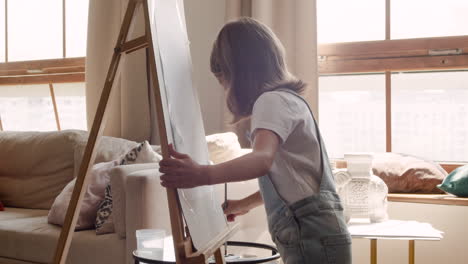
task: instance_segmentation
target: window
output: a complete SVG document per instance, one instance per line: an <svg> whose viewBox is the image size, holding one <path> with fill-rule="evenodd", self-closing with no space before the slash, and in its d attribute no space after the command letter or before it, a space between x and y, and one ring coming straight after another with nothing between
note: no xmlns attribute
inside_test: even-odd
<svg viewBox="0 0 468 264"><path fill-rule="evenodd" d="M394 152L410 153L422 157L427 156L435 160L460 162L466 160L468 156L468 110L468 71L449 71L447 72L428 72L396 73L392 74L392 148Z"/></svg>
<svg viewBox="0 0 468 264"><path fill-rule="evenodd" d="M8 61L16 61L37 60L57 58L61 58L63 53L62 36L62 11L61 0L44 0L40 1L34 0L18 0L8 1L8 6L7 8L8 22L7 30L8 34Z"/></svg>
<svg viewBox="0 0 468 264"><path fill-rule="evenodd" d="M0 130L37 130L42 131L72 128L77 129L86 129L86 122L84 88L84 74L86 47L88 0L75 1L71 0L0 0L0 126Z"/></svg>
<svg viewBox="0 0 468 264"><path fill-rule="evenodd" d="M385 0L317 0L317 6L318 40L319 43L350 42L355 41L381 40L385 39Z"/></svg>
<svg viewBox="0 0 468 264"><path fill-rule="evenodd" d="M413 1L395 0L372 1L365 10L365 14L353 13L351 6L357 8L366 1L360 0L351 1L325 0L318 0L317 10L318 14L319 96L319 121L331 158L342 158L345 152L365 151L374 152L390 151L410 154L429 159L446 162L467 162L468 152L468 43L467 16L468 2L455 0L417 0ZM321 23L321 16L341 26L349 32L358 31L355 38L347 37L334 37L334 43L330 43L324 34L341 34L337 27ZM363 24L359 27L348 28L349 23L355 23L364 20L374 25ZM374 16L367 13L377 14L378 17L364 18L358 16ZM421 7L426 5L438 8L425 8L422 12ZM335 6L335 10L325 7L330 4ZM375 25L380 30L371 30Z"/></svg>
<svg viewBox="0 0 468 264"><path fill-rule="evenodd" d="M66 6L66 57L84 57L86 53L87 22L88 4L89 0L70 1L68 0Z"/></svg>
<svg viewBox="0 0 468 264"><path fill-rule="evenodd" d="M468 11L468 1L460 0L391 0L391 38L394 39L420 38L450 36L468 35L468 29L466 26L467 20L466 15ZM417 13L417 19L414 18Z"/></svg>
<svg viewBox="0 0 468 264"><path fill-rule="evenodd" d="M385 76L382 74L368 74L366 75L322 76L319 80L320 93L319 96L319 117L322 134L329 153L333 153L333 157L343 157L344 152L380 151L385 153L385 120L381 117L385 115Z"/></svg>

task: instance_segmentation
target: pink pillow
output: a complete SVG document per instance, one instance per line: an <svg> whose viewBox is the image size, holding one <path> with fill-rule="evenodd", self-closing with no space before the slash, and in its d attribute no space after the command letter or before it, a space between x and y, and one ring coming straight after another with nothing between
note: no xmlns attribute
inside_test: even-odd
<svg viewBox="0 0 468 264"><path fill-rule="evenodd" d="M155 152L153 150L148 142L145 141L136 147L127 152L127 153L116 160L93 165L89 178L89 183L87 191L85 192L75 230L92 229L96 226L95 225L98 209L105 196L105 190L110 181L110 172L113 167L120 165L143 163L148 163L159 162L161 156ZM75 184L76 178L74 180L70 181L56 198L48 214L48 223L62 226L64 222L67 210Z"/></svg>
<svg viewBox="0 0 468 264"><path fill-rule="evenodd" d="M75 230L89 229L94 227L97 211L100 203L104 197L105 188L109 181L109 173L111 169L119 164L119 160L115 160L109 162L99 163L94 165L89 176L89 182L88 189L84 196ZM48 214L48 223L62 226L64 222L67 210L75 184L76 178L68 183L61 193L56 198Z"/></svg>
<svg viewBox="0 0 468 264"><path fill-rule="evenodd" d="M392 153L374 153L374 157L372 167L373 173L384 181L388 187L389 193L417 193L438 194L445 193L436 187L441 183L447 175L447 172L438 164L432 161L425 160L414 156L404 154Z"/></svg>

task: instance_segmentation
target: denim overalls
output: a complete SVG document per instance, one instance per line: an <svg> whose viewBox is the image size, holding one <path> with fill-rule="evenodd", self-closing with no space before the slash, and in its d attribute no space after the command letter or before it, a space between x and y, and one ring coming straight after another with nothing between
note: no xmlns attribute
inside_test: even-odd
<svg viewBox="0 0 468 264"><path fill-rule="evenodd" d="M268 220L268 225L271 236L277 247L285 264L307 263L330 264L348 264L352 263L351 254L351 238L346 225L343 214L343 208L336 192L333 177L325 147L313 115L309 108L317 130L321 155L321 165L323 173L318 193L289 205L281 198L271 180L269 174L259 178L259 186L264 202ZM308 105L302 97L292 91L280 89L282 91L290 93L300 98Z"/></svg>

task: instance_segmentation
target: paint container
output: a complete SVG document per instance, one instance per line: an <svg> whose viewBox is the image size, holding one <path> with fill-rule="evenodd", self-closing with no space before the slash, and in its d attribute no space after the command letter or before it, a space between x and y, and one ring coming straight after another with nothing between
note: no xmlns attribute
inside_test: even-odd
<svg viewBox="0 0 468 264"><path fill-rule="evenodd" d="M139 256L152 259L163 259L164 246L165 230L161 229L142 229L140 230L136 230L137 246L137 251Z"/></svg>

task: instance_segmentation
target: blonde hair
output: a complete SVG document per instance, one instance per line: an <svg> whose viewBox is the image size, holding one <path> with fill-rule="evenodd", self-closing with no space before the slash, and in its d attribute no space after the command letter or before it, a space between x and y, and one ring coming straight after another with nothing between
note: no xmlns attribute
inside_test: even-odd
<svg viewBox="0 0 468 264"><path fill-rule="evenodd" d="M211 70L214 75L225 80L228 85L227 105L230 111L234 116L233 123L251 115L252 111L253 105L257 99L262 93L280 88L287 88L299 93L303 91L305 87L305 83L298 79L288 72L284 57L284 48L279 40L269 28L256 20L249 18L241 18L238 20L227 24L221 29L213 46L210 61Z"/></svg>

